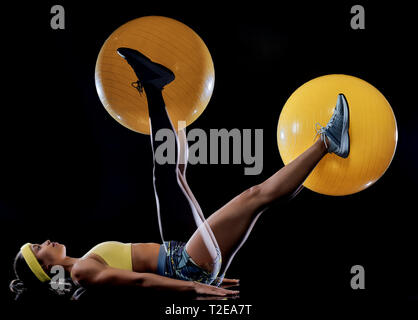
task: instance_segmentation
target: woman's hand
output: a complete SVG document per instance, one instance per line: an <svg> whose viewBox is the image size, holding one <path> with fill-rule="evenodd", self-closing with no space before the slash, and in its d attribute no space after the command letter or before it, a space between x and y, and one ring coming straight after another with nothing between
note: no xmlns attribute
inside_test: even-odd
<svg viewBox="0 0 418 320"><path fill-rule="evenodd" d="M193 282L194 284L195 293L199 295L204 295L223 296L227 296L240 294L238 290L230 290L223 288L209 285L197 282Z"/></svg>
<svg viewBox="0 0 418 320"><path fill-rule="evenodd" d="M234 287L239 285L239 279L232 279L224 278L220 286L223 288L225 288Z"/></svg>

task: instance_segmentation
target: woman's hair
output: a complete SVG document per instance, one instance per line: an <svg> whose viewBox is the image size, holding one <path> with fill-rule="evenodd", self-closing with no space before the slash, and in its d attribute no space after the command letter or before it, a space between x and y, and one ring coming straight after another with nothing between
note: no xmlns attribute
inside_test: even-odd
<svg viewBox="0 0 418 320"><path fill-rule="evenodd" d="M71 277L66 275L65 279L60 279L59 285L53 286L51 281L42 282L38 280L34 273L31 270L25 260L21 252L19 252L15 257L13 265L16 278L10 282L9 288L15 295L15 300L24 300L28 299L33 300L43 299L46 297L57 299L77 299L80 294L79 286L72 281Z"/></svg>

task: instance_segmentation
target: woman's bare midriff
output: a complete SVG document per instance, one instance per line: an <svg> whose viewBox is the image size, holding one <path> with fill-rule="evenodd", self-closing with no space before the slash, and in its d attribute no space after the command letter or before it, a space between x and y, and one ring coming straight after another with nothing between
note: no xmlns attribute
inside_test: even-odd
<svg viewBox="0 0 418 320"><path fill-rule="evenodd" d="M158 256L160 247L160 244L156 243L132 243L132 265L133 271L138 272L144 272L157 273Z"/></svg>

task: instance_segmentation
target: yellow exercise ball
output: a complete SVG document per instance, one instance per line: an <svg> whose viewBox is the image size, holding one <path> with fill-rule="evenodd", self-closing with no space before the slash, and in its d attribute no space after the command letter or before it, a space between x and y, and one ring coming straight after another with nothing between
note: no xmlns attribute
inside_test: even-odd
<svg viewBox="0 0 418 320"><path fill-rule="evenodd" d="M283 107L279 118L277 132L277 139L279 151L284 164L289 163L311 146L313 143L316 132L316 122L325 127L332 115L337 101L338 93L344 93L349 106L349 121L350 152L348 158L344 159L332 154L327 154L319 163L303 184L311 190L322 194L339 196L356 193L369 187L381 177L390 165L395 152L398 137L396 120L390 104L382 94L373 86L364 80L351 76L339 74L333 74L319 77L305 83L292 94Z"/></svg>
<svg viewBox="0 0 418 320"><path fill-rule="evenodd" d="M208 49L200 37L190 28L177 20L160 16L146 16L129 21L114 31L104 43L97 58L95 73L95 82L97 91L102 104L114 119L124 126L134 131L145 134L150 134L147 102L145 92L141 95L130 84L138 80L134 72L127 62L116 52L119 47L128 47L139 51L155 62L160 63L174 72L175 80L164 88L163 95L167 110L174 125L177 130L178 121L185 121L187 126L199 117L206 107L212 95L214 84L214 68L212 59Z"/></svg>

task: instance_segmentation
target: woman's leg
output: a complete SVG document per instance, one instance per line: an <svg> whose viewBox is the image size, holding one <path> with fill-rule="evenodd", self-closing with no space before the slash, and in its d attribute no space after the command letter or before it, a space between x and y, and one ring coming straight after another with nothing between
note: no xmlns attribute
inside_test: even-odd
<svg viewBox="0 0 418 320"><path fill-rule="evenodd" d="M178 169L180 174L184 177L185 177L188 160L188 146L186 133L184 128L179 128L178 133ZM182 125L185 127L185 123Z"/></svg>
<svg viewBox="0 0 418 320"><path fill-rule="evenodd" d="M151 129L151 141L153 150L155 156L155 151L163 142L155 139L158 130L167 129L171 131L175 137L176 164L159 164L154 157L154 187L157 203L158 215L160 230L163 241L168 239L185 240L190 238L193 233L200 233L200 250L205 253L206 258L205 262L208 272L220 268L220 252L215 237L205 221L203 214L185 179L185 172L187 160L187 142L184 130L180 130L180 138L178 137L167 113L161 90L145 83L144 87L147 97ZM181 162L185 162L182 167Z"/></svg>
<svg viewBox="0 0 418 320"><path fill-rule="evenodd" d="M151 131L151 141L154 157L154 187L160 231L163 243L165 239L187 240L195 233L200 233L201 250L205 252L207 257L206 261L210 267L209 271L218 272L220 268L221 256L215 237L208 226L197 202L192 195L185 180L185 172L187 161L187 142L184 130L180 130L180 141L168 115L162 93L163 87L175 79L174 73L166 67L152 61L141 53L131 48L118 48L117 52L130 64L139 79L133 85L141 92L144 88L147 98ZM158 130L165 130L164 135L169 134L173 139L175 155L175 163L168 163L160 164L157 158L159 154L158 149L164 142L157 139Z"/></svg>
<svg viewBox="0 0 418 320"><path fill-rule="evenodd" d="M327 152L327 149L323 141L318 140L306 151L293 161L281 169L268 179L262 183L246 190L225 205L210 216L207 221L218 243L222 256L223 263L220 274L224 274L235 254L246 240L260 214L267 208L267 206L278 200L292 196L295 192L299 191L302 184L314 168ZM207 258L201 249L202 245L202 241L200 233L196 232L192 237L187 244L187 250L193 259L199 264L204 265Z"/></svg>
<svg viewBox="0 0 418 320"><path fill-rule="evenodd" d="M321 159L329 152L333 153L343 158L347 158L350 150L349 127L349 110L347 100L343 94L339 94L334 112L326 127L322 127L317 132L321 137L313 145L293 161L281 169L264 182L245 191L236 197L209 217L207 221L217 240L222 254L223 262L220 273L222 278L235 254L245 241L260 214L272 203L284 198L292 197L301 190L302 184ZM201 245L200 235L196 232L188 242L187 247L192 257L202 265L206 258L199 249Z"/></svg>
<svg viewBox="0 0 418 320"><path fill-rule="evenodd" d="M174 227L181 220L188 217L185 215L180 215L176 217L172 214L176 207L188 209L188 203L177 183L177 169L176 164L168 163L161 164L156 157L156 150L165 142L156 139L158 131L164 129L171 130L172 124L167 113L162 95L161 90L151 85L144 85L144 89L147 97L150 123L150 132L151 144L153 152L153 161L154 165L153 170L153 180L155 196L158 214L158 219L161 237L163 241L173 239L181 240ZM184 226L190 226L189 221L182 221ZM187 233L192 230L187 229ZM183 228L181 232L186 231Z"/></svg>
<svg viewBox="0 0 418 320"><path fill-rule="evenodd" d="M190 201L178 181L178 163L161 163L157 157L157 151L160 146L166 142L155 139L159 130L167 130L173 134L174 138L176 157L178 157L178 143L175 131L167 112L161 90L152 85L144 84L144 88L147 98L151 132L150 137L154 158L153 181L158 214L158 218L161 236L163 241L170 240L186 241L191 234L196 230L195 221L193 214L193 209L190 204Z"/></svg>
<svg viewBox="0 0 418 320"><path fill-rule="evenodd" d="M188 160L188 144L187 139L186 132L185 128L184 129L178 131L178 146L179 153L178 158L178 167L177 171L178 175L178 180L181 185L196 208L200 215L202 220L205 220L204 216L200 208L199 204L195 198L187 182L186 177L186 171ZM184 122L184 127L186 126Z"/></svg>

